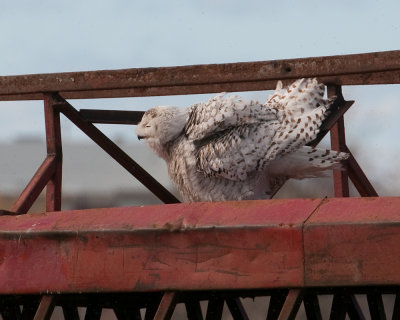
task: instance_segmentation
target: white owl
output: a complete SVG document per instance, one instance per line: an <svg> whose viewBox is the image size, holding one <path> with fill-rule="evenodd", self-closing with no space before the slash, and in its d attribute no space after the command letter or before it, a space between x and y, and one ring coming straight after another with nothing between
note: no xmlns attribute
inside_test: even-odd
<svg viewBox="0 0 400 320"><path fill-rule="evenodd" d="M139 139L145 139L150 147L167 162L169 175L176 185L185 202L238 200L247 199L265 199L270 197L283 180L290 178L299 179L322 176L326 169L341 168L341 161L348 159L348 154L330 150L313 148L304 145L315 138L323 121L326 117L332 100L323 99L325 87L314 79L300 79L284 89L280 81L273 95L263 104L253 101L244 101L235 96L227 96L223 93L204 103L199 103L187 108L160 106L148 110L144 115L136 130Z"/></svg>

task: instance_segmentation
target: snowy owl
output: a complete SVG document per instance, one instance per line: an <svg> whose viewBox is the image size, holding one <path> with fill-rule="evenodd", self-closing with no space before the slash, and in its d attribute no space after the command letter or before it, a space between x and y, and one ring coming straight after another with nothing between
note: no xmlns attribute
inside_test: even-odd
<svg viewBox="0 0 400 320"><path fill-rule="evenodd" d="M315 138L324 119L328 115L332 100L323 98L325 87L314 79L300 79L284 89L280 80L273 95L263 104L253 101L244 101L236 96L222 93L204 103L199 103L187 108L159 106L146 111L136 130L138 138L146 140L151 149L167 163L169 175L174 182L185 202L238 200L247 199L269 199L281 182L289 178L299 179L323 176L326 169L341 168L341 161L348 159L348 154L330 150L314 148L305 145Z"/></svg>

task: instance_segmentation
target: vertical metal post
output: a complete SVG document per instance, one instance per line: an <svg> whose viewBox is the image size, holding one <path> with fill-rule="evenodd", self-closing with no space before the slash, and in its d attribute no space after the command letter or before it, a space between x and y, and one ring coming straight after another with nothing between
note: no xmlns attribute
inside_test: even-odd
<svg viewBox="0 0 400 320"><path fill-rule="evenodd" d="M56 168L54 173L47 185L46 192L46 211L57 211L61 210L61 196L62 174L62 147L61 138L60 117L60 113L54 107L55 102L51 94L44 94L44 109L46 133L47 154L55 157Z"/></svg>
<svg viewBox="0 0 400 320"><path fill-rule="evenodd" d="M347 150L345 138L345 134L344 119L342 115L338 120L333 126L330 131L331 142L331 146L333 150L341 151L345 152ZM334 189L335 197L349 197L349 188L348 175L347 171L338 170L334 170L333 173ZM328 98L335 96L341 95L341 86L333 85L328 85L327 88Z"/></svg>

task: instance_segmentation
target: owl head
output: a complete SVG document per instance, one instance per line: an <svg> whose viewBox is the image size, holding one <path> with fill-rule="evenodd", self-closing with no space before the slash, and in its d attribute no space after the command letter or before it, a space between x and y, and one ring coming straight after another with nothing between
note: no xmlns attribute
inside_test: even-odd
<svg viewBox="0 0 400 320"><path fill-rule="evenodd" d="M145 139L151 148L162 157L165 158L165 149L167 144L177 138L181 134L182 134L188 117L187 115L187 111L176 107L164 106L158 106L147 111L146 111L136 129L136 133L139 139Z"/></svg>

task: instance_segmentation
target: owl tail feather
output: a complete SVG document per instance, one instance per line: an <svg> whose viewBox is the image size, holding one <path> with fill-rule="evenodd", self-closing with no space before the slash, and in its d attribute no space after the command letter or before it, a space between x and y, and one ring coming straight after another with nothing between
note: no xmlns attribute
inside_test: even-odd
<svg viewBox="0 0 400 320"><path fill-rule="evenodd" d="M273 161L270 166L269 171L270 174L276 176L285 176L288 178L300 179L326 176L328 170L333 169L344 170L343 163L344 160L348 159L349 154L342 152L335 151L327 149L311 148L313 147L304 146L297 150Z"/></svg>

